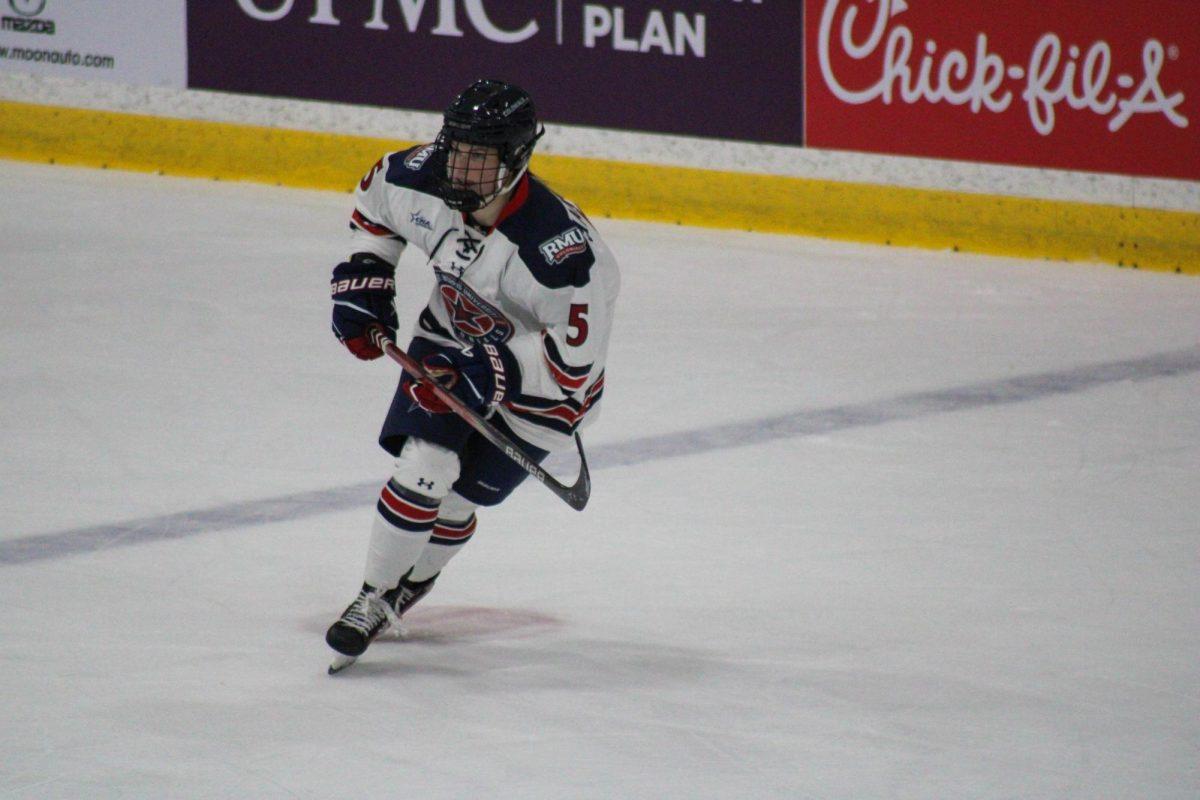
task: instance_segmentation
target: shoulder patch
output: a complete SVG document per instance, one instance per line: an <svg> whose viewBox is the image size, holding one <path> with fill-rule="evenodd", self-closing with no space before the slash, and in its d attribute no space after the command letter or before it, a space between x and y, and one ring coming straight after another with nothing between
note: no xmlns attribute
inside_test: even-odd
<svg viewBox="0 0 1200 800"><path fill-rule="evenodd" d="M553 265L560 264L571 256L584 252L588 247L587 233L579 226L574 226L569 229L541 243L538 247L539 252L543 255L547 263Z"/></svg>
<svg viewBox="0 0 1200 800"><path fill-rule="evenodd" d="M433 144L415 146L407 150L393 153L389 159L385 179L388 184L436 196L437 179L433 172L430 156L433 151Z"/></svg>
<svg viewBox="0 0 1200 800"><path fill-rule="evenodd" d="M414 148L408 151L403 160L405 167L414 171L419 171L434 151L435 147L432 143L422 147Z"/></svg>
<svg viewBox="0 0 1200 800"><path fill-rule="evenodd" d="M595 261L589 227L580 212L549 189L542 182L531 175L528 196L521 208L499 224L498 229L517 246L522 260L539 283L553 289L586 285L590 280L590 270Z"/></svg>

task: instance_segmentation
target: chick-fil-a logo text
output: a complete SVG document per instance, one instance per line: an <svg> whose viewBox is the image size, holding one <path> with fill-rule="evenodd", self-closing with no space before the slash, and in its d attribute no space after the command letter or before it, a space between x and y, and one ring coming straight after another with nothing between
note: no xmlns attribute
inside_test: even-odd
<svg viewBox="0 0 1200 800"><path fill-rule="evenodd" d="M890 105L896 97L908 104L922 102L967 106L973 111L1005 112L1014 102L1013 84L1017 85L1035 131L1045 136L1054 132L1059 104L1108 117L1107 129L1116 133L1136 114L1161 114L1174 125L1185 129L1189 120L1178 111L1186 97L1181 90L1168 95L1160 85L1160 74L1167 57L1178 58L1177 48L1167 49L1158 39L1147 39L1142 48L1142 74L1140 80L1126 72L1113 77L1113 52L1107 41L1095 41L1085 50L1072 43L1065 48L1057 33L1044 33L1033 46L1027 63L1010 63L990 49L987 33L977 33L973 53L951 48L939 54L937 42L926 38L918 64L913 63L915 36L909 27L892 21L909 8L907 0L864 0L876 5L875 19L865 39L856 41L853 29L863 0L826 0L820 20L818 54L822 77L833 94L845 104L860 105L877 100ZM851 60L878 59L881 71L878 80L862 88L848 88L836 73L831 49L836 42Z"/></svg>

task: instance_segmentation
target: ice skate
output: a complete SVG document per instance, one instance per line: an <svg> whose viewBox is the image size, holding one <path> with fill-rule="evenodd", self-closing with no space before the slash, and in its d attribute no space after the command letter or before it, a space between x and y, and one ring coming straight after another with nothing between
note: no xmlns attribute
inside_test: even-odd
<svg viewBox="0 0 1200 800"><path fill-rule="evenodd" d="M416 582L409 579L410 570L400 581L397 587L384 595L393 616L393 623L398 623L399 619L431 590L438 574L422 581Z"/></svg>
<svg viewBox="0 0 1200 800"><path fill-rule="evenodd" d="M334 674L353 664L375 638L391 625L389 602L378 590L364 583L358 595L326 633L326 642L338 654L329 667L329 674Z"/></svg>
<svg viewBox="0 0 1200 800"><path fill-rule="evenodd" d="M329 674L335 674L352 665L378 636L393 627L403 636L399 623L400 617L430 591L438 575L419 582L409 581L407 572L395 588L382 593L365 582L358 596L327 631L326 641L337 653L328 670Z"/></svg>

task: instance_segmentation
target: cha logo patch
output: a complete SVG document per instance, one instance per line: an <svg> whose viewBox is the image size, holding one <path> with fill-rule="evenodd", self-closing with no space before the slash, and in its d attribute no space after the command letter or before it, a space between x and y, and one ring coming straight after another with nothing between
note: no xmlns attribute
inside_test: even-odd
<svg viewBox="0 0 1200 800"><path fill-rule="evenodd" d="M404 159L404 163L407 168L411 170L416 171L420 169L435 150L435 145L430 144L410 154Z"/></svg>
<svg viewBox="0 0 1200 800"><path fill-rule="evenodd" d="M469 285L450 274L439 269L436 273L439 285L438 290L450 320L459 336L473 343L499 344L507 341L513 334L513 324L494 306L479 296Z"/></svg>
<svg viewBox="0 0 1200 800"><path fill-rule="evenodd" d="M540 244L538 248L549 264L553 265L560 264L569 257L586 251L588 246L588 237L586 233L581 227L576 226Z"/></svg>

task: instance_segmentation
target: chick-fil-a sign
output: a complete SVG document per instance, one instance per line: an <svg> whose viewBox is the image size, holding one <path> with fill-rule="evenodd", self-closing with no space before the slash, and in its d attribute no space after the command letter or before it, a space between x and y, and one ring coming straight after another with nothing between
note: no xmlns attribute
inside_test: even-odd
<svg viewBox="0 0 1200 800"><path fill-rule="evenodd" d="M1200 0L1057 0L1008 0L1004 3L963 3L956 0L806 0L807 74L806 143L820 147L1200 180Z"/></svg>

